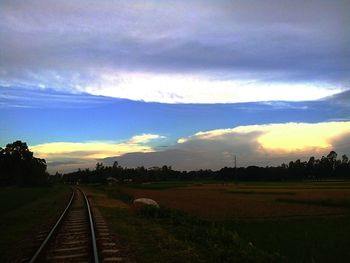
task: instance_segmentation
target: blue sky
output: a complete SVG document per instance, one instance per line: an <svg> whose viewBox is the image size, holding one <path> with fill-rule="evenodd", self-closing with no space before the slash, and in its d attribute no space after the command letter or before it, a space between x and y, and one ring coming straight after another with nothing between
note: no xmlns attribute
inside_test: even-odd
<svg viewBox="0 0 350 263"><path fill-rule="evenodd" d="M232 155L238 155L242 165L257 164L276 164L289 158L305 158L309 155L321 155L332 149L349 154L350 115L349 102L350 64L350 33L348 29L350 1L244 1L112 1L99 1L98 7L94 1L0 1L0 146L18 139L26 141L37 155L48 160L49 171L64 171L93 166L99 159L108 162L116 159L123 165L133 166L170 164L179 169L217 168L232 164ZM295 140L294 146L283 142ZM314 140L307 135L315 132Z"/></svg>

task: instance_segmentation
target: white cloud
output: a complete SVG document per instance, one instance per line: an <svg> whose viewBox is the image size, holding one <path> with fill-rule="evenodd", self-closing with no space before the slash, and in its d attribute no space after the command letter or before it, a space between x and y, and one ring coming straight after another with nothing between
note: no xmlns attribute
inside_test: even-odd
<svg viewBox="0 0 350 263"><path fill-rule="evenodd" d="M328 85L319 85L315 83L293 83L295 84L273 82L269 83L262 81L252 79L222 80L200 75L163 74L141 73L129 73L103 74L93 83L83 87L84 91L94 95L100 95L135 100L142 100L148 102L175 103L228 103L247 102L270 101L282 100L289 101L296 101L315 100L341 92L343 89Z"/></svg>
<svg viewBox="0 0 350 263"><path fill-rule="evenodd" d="M311 156L319 157L328 153L332 150L336 150L340 154L350 154L350 121L342 122L302 123L283 123L260 125L239 126L234 128L201 131L190 136L178 139L178 143L169 147L164 151L159 151L146 144L153 140L157 140L164 137L156 134L141 134L119 143L113 142L96 142L74 143L60 142L37 145L30 147L37 157L48 159L50 171L63 170L67 171L78 168L93 167L97 159L109 157L104 161L108 164L116 160L122 165L130 167L144 166L148 167L155 166L170 165L176 169L184 170L205 169L219 169L225 166L232 166L235 154L237 157L239 166L258 165L276 165L300 158L305 159Z"/></svg>
<svg viewBox="0 0 350 263"><path fill-rule="evenodd" d="M146 143L152 140L164 138L166 137L155 134L141 134L143 135L138 135L134 136L130 139L128 141L129 144L141 144Z"/></svg>
<svg viewBox="0 0 350 263"><path fill-rule="evenodd" d="M245 74L230 76L218 76L218 73L213 72L199 73L163 73L131 72L108 69L98 69L94 70L84 71L79 74L69 74L63 75L58 80L54 72L47 72L47 71L32 73L30 79L21 79L17 81L6 80L6 75L2 81L0 78L0 86L9 86L14 85L31 89L35 87L42 90L51 89L73 94L88 93L88 94L139 101L167 103L209 103L207 104L222 103L260 102L277 101L303 101L316 100L342 92L345 88L333 84L310 82L291 83L287 82L272 82L264 81L262 76L256 79L252 79L251 76L242 76Z"/></svg>
<svg viewBox="0 0 350 263"><path fill-rule="evenodd" d="M124 142L106 142L102 141L92 142L54 142L30 146L31 149L37 157L46 159L49 161L55 161L71 159L94 159L92 160L114 156L118 156L132 152L151 152L155 149L145 144L153 140L165 137L154 134L143 134L135 136Z"/></svg>
<svg viewBox="0 0 350 263"><path fill-rule="evenodd" d="M299 158L305 160L311 156L319 157L329 153L329 151L334 150L341 154L350 154L350 122L324 122L322 123L287 123L241 126L228 129L219 129L200 132L188 137L180 138L177 144L169 150L149 153L133 153L120 156L117 160L122 165L133 167L142 165L147 166L153 166L170 165L177 169L183 170L206 169L219 169L225 166L233 166L234 156L237 156L239 166L258 165L263 166L270 165L278 165L284 162L288 162Z"/></svg>
<svg viewBox="0 0 350 263"><path fill-rule="evenodd" d="M334 145L331 143L336 139L350 133L350 122L343 121L345 122L333 122L311 123L285 123L273 124L259 125L239 126L234 128L224 129L219 129L196 133L192 136L185 138L180 138L177 143L181 144L197 140L212 141L219 141L226 140L229 144L231 135L240 136L250 134L256 134L256 142L259 146L259 149L263 149L265 151L274 151L276 154L281 153L310 150L311 149L331 149Z"/></svg>

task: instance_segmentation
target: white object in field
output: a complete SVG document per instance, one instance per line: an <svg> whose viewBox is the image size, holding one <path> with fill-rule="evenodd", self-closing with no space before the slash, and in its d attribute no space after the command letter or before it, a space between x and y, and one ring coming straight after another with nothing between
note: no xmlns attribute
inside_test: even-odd
<svg viewBox="0 0 350 263"><path fill-rule="evenodd" d="M147 198L138 198L133 201L134 205L141 205L139 206L147 205L151 205L159 208L159 206L157 202L151 199Z"/></svg>
<svg viewBox="0 0 350 263"><path fill-rule="evenodd" d="M118 179L117 179L113 177L108 177L106 180L109 185L117 184L119 182Z"/></svg>

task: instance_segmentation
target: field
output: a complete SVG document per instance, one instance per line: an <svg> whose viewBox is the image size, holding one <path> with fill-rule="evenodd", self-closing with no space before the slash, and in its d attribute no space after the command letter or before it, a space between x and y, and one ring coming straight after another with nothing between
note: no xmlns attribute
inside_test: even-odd
<svg viewBox="0 0 350 263"><path fill-rule="evenodd" d="M287 183L283 184L269 183L264 183L214 184L194 184L183 187L179 187L177 182L175 188L169 188L169 183L166 183L167 188L161 188L158 183L158 189L150 189L151 185L145 185L145 188L139 187L130 187L125 190L128 194L136 198L143 197L154 199L160 204L166 207L177 209L206 218L217 219L277 217L296 216L327 215L350 213L350 183Z"/></svg>
<svg viewBox="0 0 350 263"><path fill-rule="evenodd" d="M65 204L69 195L70 191L69 187L58 186L54 187L30 188L9 187L0 188L0 252L0 262L6 262L15 260L16 256L20 258L22 254L26 254L26 250L33 241L33 235L37 234L38 230L42 229L45 224L49 224L57 215L61 211Z"/></svg>
<svg viewBox="0 0 350 263"><path fill-rule="evenodd" d="M90 193L116 233L119 242L130 245L133 254L138 262L157 262L161 261L178 262L229 262L236 259L247 262L347 262L350 258L350 253L348 249L350 232L350 182L331 182L269 183L248 183L230 184L173 182L161 183L103 187L97 187ZM160 211L134 211L130 202L133 198L150 197L161 205Z"/></svg>

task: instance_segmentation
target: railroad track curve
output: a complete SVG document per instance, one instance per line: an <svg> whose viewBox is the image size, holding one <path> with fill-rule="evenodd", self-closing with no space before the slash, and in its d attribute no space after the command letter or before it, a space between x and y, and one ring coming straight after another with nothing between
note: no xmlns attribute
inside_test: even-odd
<svg viewBox="0 0 350 263"><path fill-rule="evenodd" d="M122 262L122 258L118 256L119 252L109 233L107 224L98 211L92 209L89 201L85 193L80 188L73 188L70 199L66 207L37 250L29 261L29 263L48 262L58 263L59 262L90 262L94 263L105 262Z"/></svg>

